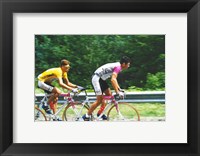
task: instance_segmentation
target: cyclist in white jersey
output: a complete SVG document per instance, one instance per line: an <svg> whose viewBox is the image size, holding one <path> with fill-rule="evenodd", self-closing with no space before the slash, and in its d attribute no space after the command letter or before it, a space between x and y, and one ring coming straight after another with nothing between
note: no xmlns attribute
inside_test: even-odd
<svg viewBox="0 0 200 156"><path fill-rule="evenodd" d="M111 83L116 93L117 94L121 97L125 96L124 95L118 83L117 78L118 74L123 70L128 68L130 65L130 59L127 57L125 56L121 58L120 62L110 63L104 65L98 68L94 73L92 77L92 83L94 90L96 94L97 100L93 103L88 111L83 117L83 118L85 121L89 121L92 113L100 104L102 104L99 111L98 110L97 116L99 116L101 114L105 107L105 102L103 99L103 94L105 94L107 96L111 96L111 91L106 81L107 79L111 77ZM107 119L106 115L104 115L103 114L102 119L105 120Z"/></svg>

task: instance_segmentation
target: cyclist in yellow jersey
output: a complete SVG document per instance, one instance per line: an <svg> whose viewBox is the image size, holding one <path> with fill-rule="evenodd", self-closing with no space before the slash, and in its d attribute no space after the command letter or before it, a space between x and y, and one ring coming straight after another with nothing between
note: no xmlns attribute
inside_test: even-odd
<svg viewBox="0 0 200 156"><path fill-rule="evenodd" d="M70 90L74 93L77 93L79 88L80 89L84 87L78 86L70 82L69 81L67 74L70 68L70 62L67 60L61 60L61 62L60 67L54 68L49 69L45 71L38 76L38 86L46 92L50 93L54 93L48 100L47 104L43 104L43 109L47 112L45 113L51 114L51 110L50 110L48 105L50 105L50 107L53 111L54 115L55 114L57 106L58 97L61 93L60 89L59 89L51 84L53 80L58 80L59 85L64 88Z"/></svg>

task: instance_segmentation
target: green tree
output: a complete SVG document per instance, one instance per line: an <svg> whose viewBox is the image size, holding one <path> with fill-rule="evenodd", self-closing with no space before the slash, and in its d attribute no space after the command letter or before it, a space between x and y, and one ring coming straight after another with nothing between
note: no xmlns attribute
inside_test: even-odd
<svg viewBox="0 0 200 156"><path fill-rule="evenodd" d="M119 74L118 79L120 84L123 88L127 88L133 86L145 89L155 89L152 84L150 86L149 74L155 75L155 74L160 72L165 73L165 35L35 35L35 77L37 77L40 73L49 68L55 67L59 66L60 60L65 58L71 62L71 69L69 72L69 79L73 82L83 86L89 86L91 89L91 77L94 71L100 66L106 63L119 61L121 57L125 55L131 57L131 67L127 70ZM162 86L155 88L158 89L163 88L166 82L162 81Z"/></svg>

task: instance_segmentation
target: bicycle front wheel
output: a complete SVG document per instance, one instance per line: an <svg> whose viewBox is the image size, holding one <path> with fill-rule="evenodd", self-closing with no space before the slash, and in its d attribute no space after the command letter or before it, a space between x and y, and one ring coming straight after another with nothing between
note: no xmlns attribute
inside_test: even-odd
<svg viewBox="0 0 200 156"><path fill-rule="evenodd" d="M111 121L140 121L140 116L136 108L127 103L118 103L118 110L119 110L118 112L115 105L114 105L110 108L107 114L108 120Z"/></svg>
<svg viewBox="0 0 200 156"><path fill-rule="evenodd" d="M44 112L38 108L38 107L36 104L34 111L34 120L37 121L47 121L47 119Z"/></svg>
<svg viewBox="0 0 200 156"><path fill-rule="evenodd" d="M82 116L88 112L89 107L86 105L79 103L75 103L77 104L70 104L66 106L64 111L63 113L62 120L65 121L83 121Z"/></svg>

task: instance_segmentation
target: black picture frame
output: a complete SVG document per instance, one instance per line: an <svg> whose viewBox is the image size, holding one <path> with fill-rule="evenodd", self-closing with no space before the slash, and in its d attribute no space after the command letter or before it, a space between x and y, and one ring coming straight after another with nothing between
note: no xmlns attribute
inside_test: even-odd
<svg viewBox="0 0 200 156"><path fill-rule="evenodd" d="M11 155L19 156L20 155L70 155L86 155L90 154L95 155L134 155L138 156L155 155L159 155L163 156L167 155L180 156L195 156L200 155L200 119L199 92L200 84L198 79L200 78L199 65L200 56L198 53L200 49L199 41L200 37L200 4L199 0L0 0L0 87L0 152L2 156ZM83 12L87 12L91 13L98 12L126 13L130 12L141 13L187 13L188 21L187 26L188 24L188 46L187 59L188 63L187 68L188 72L187 77L188 81L187 85L188 91L188 143L186 144L107 144L35 144L19 144L13 143L13 110L14 103L12 98L13 96L13 58L13 13L50 13Z"/></svg>

